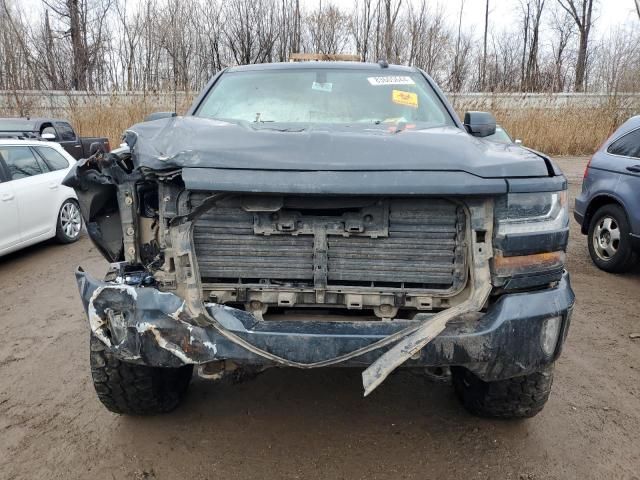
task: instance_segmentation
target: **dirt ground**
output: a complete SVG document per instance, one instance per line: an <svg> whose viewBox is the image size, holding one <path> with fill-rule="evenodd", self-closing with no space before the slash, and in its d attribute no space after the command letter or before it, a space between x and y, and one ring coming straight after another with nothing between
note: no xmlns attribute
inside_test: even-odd
<svg viewBox="0 0 640 480"><path fill-rule="evenodd" d="M629 336L640 331L640 271L617 277L598 271L590 262L585 241L573 221L568 260L577 302L567 345L557 365L553 394L545 410L533 419L517 422L483 420L468 415L455 400L450 384L429 382L406 372L396 373L371 396L363 399L359 370L335 369L305 371L273 369L252 380L241 384L220 386L195 378L184 405L170 415L152 418L129 418L111 414L99 404L90 381L88 363L88 332L72 272L79 263L95 275L103 274L107 266L86 237L71 247L45 243L0 259L0 479L75 478L94 479L285 479L408 479L442 478L491 479L640 478L640 341ZM578 191L586 159L563 159L559 163L570 179L572 196Z"/></svg>

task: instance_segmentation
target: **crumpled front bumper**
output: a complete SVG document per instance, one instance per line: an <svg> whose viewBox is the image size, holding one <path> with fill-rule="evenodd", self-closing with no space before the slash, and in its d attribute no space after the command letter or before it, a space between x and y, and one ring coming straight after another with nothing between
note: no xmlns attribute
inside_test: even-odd
<svg viewBox="0 0 640 480"><path fill-rule="evenodd" d="M556 287L537 291L503 295L483 313L468 314L449 322L445 330L407 362L404 366L465 366L484 380L498 380L528 373L556 359L568 332L574 297L567 272ZM76 275L82 301L88 316L92 332L123 360L152 366L175 367L187 364L199 364L226 359L241 364L276 365L270 361L248 350L225 337L213 326L202 327L191 324L182 299L176 295L148 287L136 287L118 283L97 281L78 268ZM260 321L249 313L218 304L207 304L207 310L224 328L261 349L295 362L314 363L332 359L366 346L405 328L415 322L410 320L330 322L309 320L302 318L292 321ZM555 316L563 317L559 337L553 356L545 355L540 345L541 328L544 320ZM374 350L338 364L342 366L369 366L393 345Z"/></svg>

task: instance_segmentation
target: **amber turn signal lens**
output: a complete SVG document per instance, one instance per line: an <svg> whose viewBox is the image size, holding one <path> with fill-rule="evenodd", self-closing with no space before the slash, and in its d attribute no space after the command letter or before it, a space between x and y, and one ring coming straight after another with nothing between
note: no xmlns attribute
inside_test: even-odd
<svg viewBox="0 0 640 480"><path fill-rule="evenodd" d="M553 252L519 256L506 257L499 255L495 256L493 260L493 266L494 274L501 276L509 276L526 273L531 274L556 269L564 266L565 260L565 253L562 251Z"/></svg>

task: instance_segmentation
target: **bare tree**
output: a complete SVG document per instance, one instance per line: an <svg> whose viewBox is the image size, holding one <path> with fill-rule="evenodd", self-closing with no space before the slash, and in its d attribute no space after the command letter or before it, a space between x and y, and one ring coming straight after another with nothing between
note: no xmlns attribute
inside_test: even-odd
<svg viewBox="0 0 640 480"><path fill-rule="evenodd" d="M362 61L366 61L370 59L369 54L369 47L372 27L375 16L375 11L372 7L372 0L363 0L360 4L360 0L356 0L354 6L353 12L351 16L351 33L354 39L357 52L359 52Z"/></svg>
<svg viewBox="0 0 640 480"><path fill-rule="evenodd" d="M463 35L462 30L462 23L465 1L462 0L459 12L459 17L453 64L453 66L449 80L450 89L455 92L461 91L468 69L468 62L471 49L471 38L467 35Z"/></svg>
<svg viewBox="0 0 640 480"><path fill-rule="evenodd" d="M326 8L320 8L314 11L308 16L307 21L309 31L310 49L317 53L331 54L344 52L343 51L347 41L349 29L349 22L348 17L339 10L336 6L331 5Z"/></svg>
<svg viewBox="0 0 640 480"><path fill-rule="evenodd" d="M489 0L486 0L485 7L484 29L483 42L483 50L481 67L480 78L480 89L483 90L486 88L486 75L487 53L488 25L489 25Z"/></svg>
<svg viewBox="0 0 640 480"><path fill-rule="evenodd" d="M394 31L399 11L402 4L402 0L397 0L394 6L394 0L382 0L384 4L384 23L385 27L384 32L385 57L387 61L393 61L397 62L397 55L394 56Z"/></svg>
<svg viewBox="0 0 640 480"><path fill-rule="evenodd" d="M529 38L529 33L531 14L531 4L530 0L520 0L520 5L522 13L522 30L523 36L521 57L520 80L521 88L524 88L526 73L526 62Z"/></svg>
<svg viewBox="0 0 640 480"><path fill-rule="evenodd" d="M584 91L585 87L585 81L590 32L593 25L593 14L594 0L558 0L558 2L563 9L568 12L574 21L579 32L579 37L578 54L576 62L574 87L575 91L580 92Z"/></svg>
<svg viewBox="0 0 640 480"><path fill-rule="evenodd" d="M106 17L111 5L111 0L43 0L43 3L57 15L59 20L66 28L65 35L70 39L72 56L72 88L76 90L85 90L93 87L93 72L99 67L98 63L101 59L100 54L104 47L104 35L106 24Z"/></svg>
<svg viewBox="0 0 640 480"><path fill-rule="evenodd" d="M624 28L619 27L611 30L607 37L601 40L602 44L596 60L597 64L596 80L604 91L611 94L618 92L636 91L640 86L640 79L637 73L640 66L640 47L638 43L637 34Z"/></svg>
<svg viewBox="0 0 640 480"><path fill-rule="evenodd" d="M565 90L567 71L565 62L567 47L571 38L574 35L575 23L569 14L564 9L555 9L551 26L553 34L551 47L553 55L553 76L551 90L555 92Z"/></svg>
<svg viewBox="0 0 640 480"><path fill-rule="evenodd" d="M299 0L89 0L42 0L42 14L29 12L30 4L17 0L0 0L0 89L18 92L24 89L87 89L124 91L141 90L145 92L199 90L213 74L229 65L287 60L291 52L352 53L367 61L387 58L390 62L410 64L422 68L450 90L531 91L585 90L600 90L640 89L635 79L640 77L637 30L628 29L592 42L589 35L597 0L518 0L517 21L498 28L490 11L496 2L483 0L483 31L477 36L462 27L469 10L466 3L459 4L460 9L451 20L433 0L350 0L351 9L336 0L324 0L314 9Z"/></svg>
<svg viewBox="0 0 640 480"><path fill-rule="evenodd" d="M539 33L542 14L544 8L545 0L531 0L527 2L528 19L530 23L529 27L530 37L530 42L528 46L528 59L525 72L523 89L527 91L535 91L538 87L539 80L538 77L538 61L539 39Z"/></svg>

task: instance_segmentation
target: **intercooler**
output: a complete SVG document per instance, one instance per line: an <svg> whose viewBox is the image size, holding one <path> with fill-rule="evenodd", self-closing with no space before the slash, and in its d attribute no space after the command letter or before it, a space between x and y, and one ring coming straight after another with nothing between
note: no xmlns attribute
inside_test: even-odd
<svg viewBox="0 0 640 480"><path fill-rule="evenodd" d="M195 252L202 283L209 290L236 289L242 294L247 288L316 291L316 303L324 301L324 295L317 292L398 292L403 291L458 292L466 281L465 245L466 219L464 207L452 201L428 198L421 199L335 198L327 200L298 197L280 198L263 201L238 198L214 206L196 220L193 235ZM199 205L206 197L206 193L191 193L191 207Z"/></svg>

